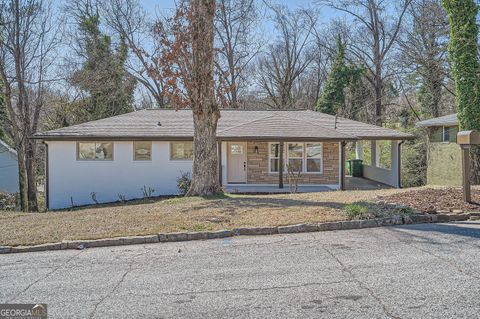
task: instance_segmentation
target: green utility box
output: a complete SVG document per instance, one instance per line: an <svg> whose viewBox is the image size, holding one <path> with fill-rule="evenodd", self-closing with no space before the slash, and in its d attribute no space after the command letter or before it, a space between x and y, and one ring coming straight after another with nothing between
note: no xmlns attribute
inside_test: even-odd
<svg viewBox="0 0 480 319"><path fill-rule="evenodd" d="M354 177L362 177L363 175L363 165L362 163L363 161L359 159L354 159L352 160L348 160L346 163L346 174Z"/></svg>

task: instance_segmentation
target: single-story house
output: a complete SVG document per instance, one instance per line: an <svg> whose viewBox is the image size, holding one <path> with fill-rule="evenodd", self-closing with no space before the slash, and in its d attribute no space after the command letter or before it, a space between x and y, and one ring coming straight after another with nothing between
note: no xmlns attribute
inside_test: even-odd
<svg viewBox="0 0 480 319"><path fill-rule="evenodd" d="M345 185L345 143L366 140L370 142L372 163L364 166L364 177L395 187L400 187L400 145L403 140L412 138L411 134L307 110L261 111L229 110L224 109L221 114L217 129L220 182L230 192L275 192L288 191L287 163L301 172L298 182L301 191L313 191L343 189ZM177 179L183 172L191 172L193 156L193 122L191 110L149 109L36 134L34 138L43 140L47 147L46 174L47 178L46 187L47 204L50 209L55 209L101 202L110 202L125 199L141 198L144 192L149 195L161 195L178 194ZM391 166L387 169L378 167L376 144L380 140L388 140L391 144ZM360 158L363 144L357 143L357 153Z"/></svg>
<svg viewBox="0 0 480 319"><path fill-rule="evenodd" d="M428 142L427 155L427 185L458 186L462 186L462 170L461 149L456 142L457 134L459 130L459 122L456 113L448 115L417 122L417 127L423 127L427 129Z"/></svg>
<svg viewBox="0 0 480 319"><path fill-rule="evenodd" d="M9 193L17 193L19 189L19 180L18 167L17 152L7 144L4 141L0 140L0 192Z"/></svg>

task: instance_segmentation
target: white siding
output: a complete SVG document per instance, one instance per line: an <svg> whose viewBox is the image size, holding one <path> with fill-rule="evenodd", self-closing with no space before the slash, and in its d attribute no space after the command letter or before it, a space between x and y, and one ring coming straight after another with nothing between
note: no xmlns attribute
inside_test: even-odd
<svg viewBox="0 0 480 319"><path fill-rule="evenodd" d="M0 192L13 193L18 192L19 186L18 164L16 155L5 148L4 146L0 145Z"/></svg>
<svg viewBox="0 0 480 319"><path fill-rule="evenodd" d="M119 200L119 194L124 195L128 199L143 198L142 188L146 186L155 189L154 196L163 195L170 195L178 193L176 181L182 171L191 173L192 161L170 161L170 142L152 142L152 161L133 161L133 141L114 142L114 150L113 161L76 161L76 142L48 141L49 159L49 209L55 209L72 207L71 200L76 205L82 205L93 204L91 193L96 192L96 199L100 202L111 202Z"/></svg>

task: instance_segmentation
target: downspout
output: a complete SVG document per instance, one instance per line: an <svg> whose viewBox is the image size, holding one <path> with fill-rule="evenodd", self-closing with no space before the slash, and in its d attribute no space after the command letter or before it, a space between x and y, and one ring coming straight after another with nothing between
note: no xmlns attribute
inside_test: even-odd
<svg viewBox="0 0 480 319"><path fill-rule="evenodd" d="M402 188L401 177L401 145L406 141L404 140L403 140L399 142L397 146L397 155L398 159L397 160L397 164L398 184L398 188Z"/></svg>

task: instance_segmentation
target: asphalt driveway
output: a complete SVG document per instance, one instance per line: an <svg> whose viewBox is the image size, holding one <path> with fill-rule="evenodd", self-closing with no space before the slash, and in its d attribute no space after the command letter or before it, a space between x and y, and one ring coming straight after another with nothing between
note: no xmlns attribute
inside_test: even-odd
<svg viewBox="0 0 480 319"><path fill-rule="evenodd" d="M452 224L429 224L357 230L257 237L240 237L218 240L90 249L79 251L66 251L0 255L0 303L48 303L50 318L149 318L264 317L365 318L474 318L480 314L480 223L461 222Z"/></svg>

